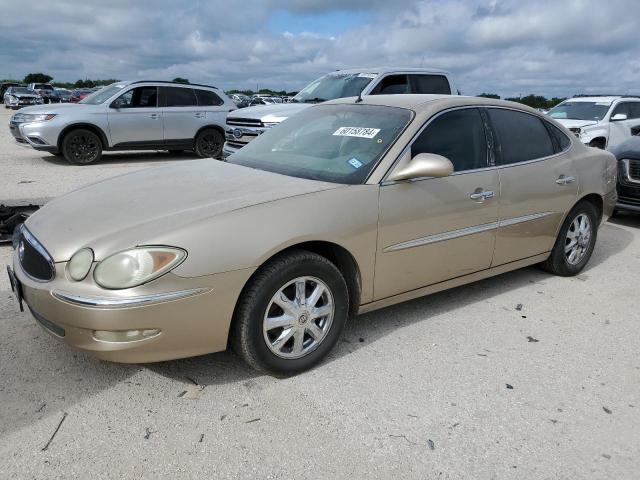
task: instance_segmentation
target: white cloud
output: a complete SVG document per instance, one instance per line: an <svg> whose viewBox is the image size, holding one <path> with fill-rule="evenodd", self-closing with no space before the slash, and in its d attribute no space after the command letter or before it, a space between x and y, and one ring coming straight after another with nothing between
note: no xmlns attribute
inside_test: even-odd
<svg viewBox="0 0 640 480"><path fill-rule="evenodd" d="M45 8L15 9L12 0L0 0L0 76L21 77L28 72L45 71L64 81L82 78L171 78L179 76L225 88L262 86L297 90L319 75L337 68L384 65L407 66L431 66L450 70L463 93L497 92L503 96L532 93L563 95L586 91L640 92L640 23L636 0L520 0L487 0L377 1L246 0L240 8L221 0L185 2L140 0L136 2L49 0ZM305 15L320 13L366 11L375 13L369 23L329 37L319 33L313 24L305 25L303 33L269 31L268 21L275 8Z"/></svg>

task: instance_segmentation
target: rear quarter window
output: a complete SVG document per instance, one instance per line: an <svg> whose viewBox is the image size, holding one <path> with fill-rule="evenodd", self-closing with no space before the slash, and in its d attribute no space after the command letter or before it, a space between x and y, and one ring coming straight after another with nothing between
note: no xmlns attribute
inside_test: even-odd
<svg viewBox="0 0 640 480"><path fill-rule="evenodd" d="M220 97L213 92L207 90L203 90L195 89L195 91L199 107L200 106L218 106L224 103Z"/></svg>

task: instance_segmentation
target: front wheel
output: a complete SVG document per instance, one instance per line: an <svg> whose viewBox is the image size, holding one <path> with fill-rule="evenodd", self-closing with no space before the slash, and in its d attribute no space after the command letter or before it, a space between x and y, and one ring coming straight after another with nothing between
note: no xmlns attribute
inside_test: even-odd
<svg viewBox="0 0 640 480"><path fill-rule="evenodd" d="M220 158L224 142L224 137L219 131L213 128L207 128L197 135L194 142L195 143L194 148L196 154L202 158Z"/></svg>
<svg viewBox="0 0 640 480"><path fill-rule="evenodd" d="M62 152L67 161L73 164L80 165L85 165L96 162L101 158L102 152L102 145L100 139L96 134L89 130L83 129L79 129L69 132L64 138L62 144Z"/></svg>
<svg viewBox="0 0 640 480"><path fill-rule="evenodd" d="M558 236L550 256L542 265L543 269L551 273L562 276L573 276L579 274L589 261L595 246L599 215L593 204L587 201L582 201L575 206L567 216Z"/></svg>
<svg viewBox="0 0 640 480"><path fill-rule="evenodd" d="M249 365L258 370L284 376L296 374L312 367L324 358L336 343L347 320L349 309L349 297L345 280L336 266L324 257L307 251L295 251L275 259L263 267L243 290L234 315L234 327L232 333L233 348Z"/></svg>

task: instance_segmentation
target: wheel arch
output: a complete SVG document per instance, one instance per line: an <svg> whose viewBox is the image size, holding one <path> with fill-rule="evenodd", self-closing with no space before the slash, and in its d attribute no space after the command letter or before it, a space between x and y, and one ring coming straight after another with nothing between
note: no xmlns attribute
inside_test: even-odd
<svg viewBox="0 0 640 480"><path fill-rule="evenodd" d="M65 127L60 133L58 137L57 146L60 151L62 150L62 143L64 139L67 134L74 130L81 129L85 129L91 131L97 135L100 139L102 145L102 149L105 150L109 148L108 140L105 132L99 127L93 124L87 123L75 123Z"/></svg>
<svg viewBox="0 0 640 480"><path fill-rule="evenodd" d="M598 223L602 222L604 207L604 201L603 197L599 194L595 193L590 193L585 195L578 199L576 205L582 201L586 201L590 203L595 207L598 214Z"/></svg>
<svg viewBox="0 0 640 480"><path fill-rule="evenodd" d="M222 136L224 142L225 136L225 131L223 127L217 124L209 124L203 126L199 128L194 137L194 143L195 145L195 140L201 132L207 129L214 129L218 131Z"/></svg>
<svg viewBox="0 0 640 480"><path fill-rule="evenodd" d="M603 150L604 148L605 150L607 143L607 138L601 135L599 135L593 138L589 141L589 145L591 145L593 143L601 144Z"/></svg>
<svg viewBox="0 0 640 480"><path fill-rule="evenodd" d="M323 240L321 241L306 241L293 244L279 250L267 258L262 263L244 284L241 292L244 292L255 276L261 271L263 266L267 265L271 261L292 251L299 250L303 250L317 254L325 258L334 264L343 275L347 284L349 299L349 316L351 317L356 315L359 309L362 283L360 269L353 255L345 247L332 242ZM236 300L236 309L242 297L243 293L241 293Z"/></svg>

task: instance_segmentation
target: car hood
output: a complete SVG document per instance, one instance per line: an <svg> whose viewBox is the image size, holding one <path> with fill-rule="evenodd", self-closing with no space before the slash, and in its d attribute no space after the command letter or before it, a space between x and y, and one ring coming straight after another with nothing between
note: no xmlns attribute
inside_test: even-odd
<svg viewBox="0 0 640 480"><path fill-rule="evenodd" d="M175 230L190 223L236 210L285 198L340 187L336 184L296 178L207 159L149 169L119 176L85 187L51 201L30 217L25 224L50 253L56 262L66 261L80 248L87 246L93 248L97 261L116 251L154 242L154 237L171 229Z"/></svg>
<svg viewBox="0 0 640 480"><path fill-rule="evenodd" d="M52 104L51 103L47 104L27 107L20 109L19 113L22 114L63 114L66 110L74 108L82 108L94 110L101 110L102 105L91 105L67 103L63 104L59 103Z"/></svg>
<svg viewBox="0 0 640 480"><path fill-rule="evenodd" d="M262 105L235 110L229 113L228 117L258 119L264 122L279 122L313 105L312 104L296 103L286 103L284 104Z"/></svg>
<svg viewBox="0 0 640 480"><path fill-rule="evenodd" d="M582 120L568 119L554 119L559 123L567 128L580 128L597 124L597 121Z"/></svg>

